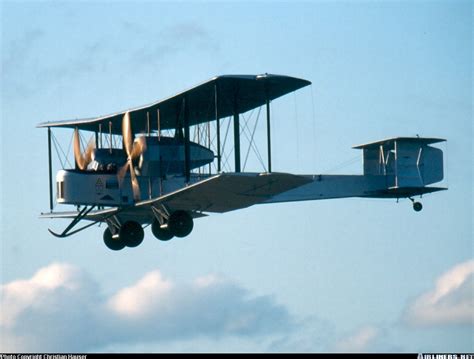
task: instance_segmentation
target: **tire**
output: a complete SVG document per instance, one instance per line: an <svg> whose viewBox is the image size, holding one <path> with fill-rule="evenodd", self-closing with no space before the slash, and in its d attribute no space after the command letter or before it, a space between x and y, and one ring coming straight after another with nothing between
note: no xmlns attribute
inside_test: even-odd
<svg viewBox="0 0 474 359"><path fill-rule="evenodd" d="M112 238L112 234L109 228L106 228L103 235L104 244L111 250L118 251L124 248L125 246L125 241L123 241L120 237L116 239Z"/></svg>
<svg viewBox="0 0 474 359"><path fill-rule="evenodd" d="M161 229L159 221L155 220L152 224L152 232L153 234L158 240L163 241L167 241L173 238L174 236L172 232L167 228L162 228Z"/></svg>
<svg viewBox="0 0 474 359"><path fill-rule="evenodd" d="M170 217L168 223L168 228L175 236L180 238L185 237L190 234L193 228L193 220L191 216L185 211L180 210L173 213Z"/></svg>
<svg viewBox="0 0 474 359"><path fill-rule="evenodd" d="M417 212L421 211L423 207L421 203L419 202L414 202L413 205L413 209Z"/></svg>
<svg viewBox="0 0 474 359"><path fill-rule="evenodd" d="M119 233L119 237L123 239L124 242L127 247L136 247L141 244L144 238L144 232L142 226L138 222L132 221L126 221L121 227Z"/></svg>

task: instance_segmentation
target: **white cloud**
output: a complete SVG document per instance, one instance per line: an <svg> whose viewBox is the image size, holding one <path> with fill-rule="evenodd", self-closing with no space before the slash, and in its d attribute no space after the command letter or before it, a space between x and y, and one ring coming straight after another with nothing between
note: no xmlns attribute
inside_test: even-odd
<svg viewBox="0 0 474 359"><path fill-rule="evenodd" d="M88 275L78 268L68 264L53 264L41 269L29 279L13 281L0 287L0 352L17 351L53 352L92 351L118 343L137 343L152 342L157 343L204 338L238 337L259 340L270 334L288 332L293 326L293 321L287 310L268 296L252 296L247 290L228 280L211 275L195 279L190 283L176 283L166 278L157 270L147 273L135 283L119 290L110 297L103 296L99 287Z"/></svg>
<svg viewBox="0 0 474 359"><path fill-rule="evenodd" d="M159 305L160 300L170 292L172 288L172 284L170 281L164 280L160 272L156 270L147 274L139 281L134 285L123 289L110 299L109 304L117 314L126 316L139 318L153 311L155 305Z"/></svg>
<svg viewBox="0 0 474 359"><path fill-rule="evenodd" d="M14 326L19 316L27 310L42 306L49 298L50 294L61 290L66 291L73 292L78 290L80 286L84 286L85 282L77 268L67 264L62 264L54 263L47 267L39 270L31 279L25 280L18 280L2 286L1 291L1 295L2 304L0 314L0 327L10 327Z"/></svg>
<svg viewBox="0 0 474 359"><path fill-rule="evenodd" d="M370 346L379 334L379 330L372 326L365 326L360 328L354 333L347 337L339 340L336 344L335 351L340 352L366 352Z"/></svg>
<svg viewBox="0 0 474 359"><path fill-rule="evenodd" d="M439 277L436 281L434 289L422 294L411 303L405 312L404 319L410 324L416 326L427 326L453 324L474 324L474 260L469 260L454 267Z"/></svg>

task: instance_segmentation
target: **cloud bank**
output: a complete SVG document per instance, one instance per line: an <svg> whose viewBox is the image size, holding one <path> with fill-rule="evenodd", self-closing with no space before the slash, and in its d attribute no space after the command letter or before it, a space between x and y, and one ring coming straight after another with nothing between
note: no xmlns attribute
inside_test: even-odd
<svg viewBox="0 0 474 359"><path fill-rule="evenodd" d="M404 320L409 324L415 326L461 325L466 324L474 325L474 260L470 260L455 266L439 277L436 281L434 289L422 294L411 303L406 310L404 316Z"/></svg>
<svg viewBox="0 0 474 359"><path fill-rule="evenodd" d="M289 332L295 323L287 310L278 304L269 296L253 296L246 289L228 280L213 275L198 278L189 283L176 283L166 278L157 270L145 274L140 280L108 297L103 296L97 283L78 267L62 263L55 263L39 270L30 279L13 281L2 286L0 290L1 305L0 320L0 352L19 351L52 352L97 351L102 347L116 343L154 342L202 338L239 337L250 337L261 338L271 334Z"/></svg>

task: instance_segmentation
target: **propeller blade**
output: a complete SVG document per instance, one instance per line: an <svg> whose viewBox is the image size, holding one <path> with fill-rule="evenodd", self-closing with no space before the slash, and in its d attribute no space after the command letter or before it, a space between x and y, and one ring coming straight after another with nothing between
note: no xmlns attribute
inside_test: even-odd
<svg viewBox="0 0 474 359"><path fill-rule="evenodd" d="M123 118L122 125L123 144L128 157L130 157L133 147L133 136L129 112L126 112Z"/></svg>
<svg viewBox="0 0 474 359"><path fill-rule="evenodd" d="M123 181L127 171L129 167L129 165L128 160L117 172L117 177L120 189L122 187Z"/></svg>
<svg viewBox="0 0 474 359"><path fill-rule="evenodd" d="M74 132L74 136L73 140L74 144L74 156L77 167L82 170L84 169L84 163L81 151L80 144L79 132L77 128L76 128Z"/></svg>
<svg viewBox="0 0 474 359"><path fill-rule="evenodd" d="M129 162L130 166L131 180L133 195L135 201L139 201L140 199L140 190L138 181L134 170L132 161L130 160Z"/></svg>
<svg viewBox="0 0 474 359"><path fill-rule="evenodd" d="M95 147L95 144L92 138L89 142L85 152L83 154L81 151L80 138L79 134L79 130L76 128L74 132L74 140L73 138L74 146L74 156L77 167L81 170L86 170L88 165L92 160L92 153Z"/></svg>
<svg viewBox="0 0 474 359"><path fill-rule="evenodd" d="M93 137L91 137L89 141L86 149L83 155L83 157L85 162L85 166L87 169L88 164L92 161L92 154L95 148L95 141Z"/></svg>
<svg viewBox="0 0 474 359"><path fill-rule="evenodd" d="M142 138L134 142L129 112L126 112L123 118L122 123L122 129L123 143L125 151L127 155L127 162L121 167L117 173L117 177L119 182L119 186L122 187L124 177L128 169L130 170L131 183L134 201L140 201L140 192L139 183L136 176L133 164L133 160L138 157L142 154L146 147L144 139Z"/></svg>

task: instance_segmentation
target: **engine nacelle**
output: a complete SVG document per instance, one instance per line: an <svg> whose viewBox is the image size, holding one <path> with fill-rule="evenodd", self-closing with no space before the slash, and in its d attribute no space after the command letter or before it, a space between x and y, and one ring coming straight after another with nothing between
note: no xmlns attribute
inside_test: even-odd
<svg viewBox="0 0 474 359"><path fill-rule="evenodd" d="M170 175L182 175L184 171L185 154L184 150L185 146L183 140L169 137L149 137L145 137L146 149L142 155L140 160L139 167L140 171L143 176L151 176L155 177ZM195 169L210 163L214 161L214 153L209 149L194 142L190 142L190 170Z"/></svg>

